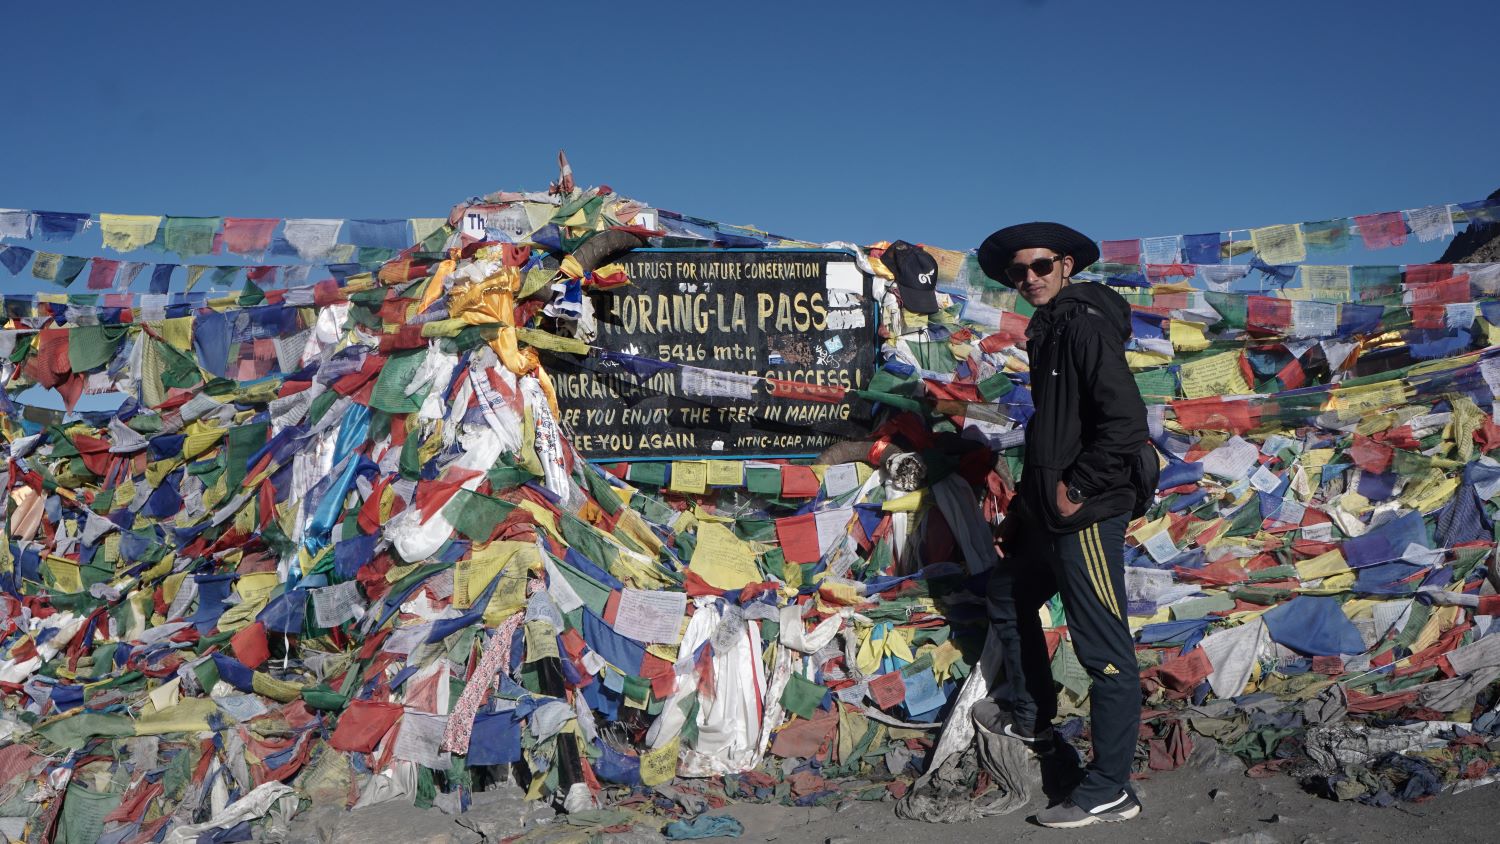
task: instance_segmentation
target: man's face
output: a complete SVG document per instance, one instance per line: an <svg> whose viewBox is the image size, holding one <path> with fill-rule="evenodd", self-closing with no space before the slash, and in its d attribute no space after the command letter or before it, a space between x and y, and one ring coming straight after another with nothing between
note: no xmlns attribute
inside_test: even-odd
<svg viewBox="0 0 1500 844"><path fill-rule="evenodd" d="M1051 301L1068 284L1073 265L1072 256L1060 256L1049 248L1027 248L1015 253L1010 266L1013 280L1021 297L1034 307L1040 307ZM1045 259L1050 259L1052 263L1051 271L1039 276L1032 264ZM1024 279L1019 278L1024 270Z"/></svg>

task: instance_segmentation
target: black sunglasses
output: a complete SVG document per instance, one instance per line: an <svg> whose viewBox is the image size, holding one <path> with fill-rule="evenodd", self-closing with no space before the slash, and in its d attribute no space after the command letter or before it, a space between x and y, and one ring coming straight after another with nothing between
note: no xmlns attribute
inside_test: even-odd
<svg viewBox="0 0 1500 844"><path fill-rule="evenodd" d="M1039 277L1044 277L1050 274L1063 256L1038 258L1028 264L1018 263L1011 264L1006 268L1005 273L1009 280L1017 284L1024 282L1028 276L1028 269Z"/></svg>

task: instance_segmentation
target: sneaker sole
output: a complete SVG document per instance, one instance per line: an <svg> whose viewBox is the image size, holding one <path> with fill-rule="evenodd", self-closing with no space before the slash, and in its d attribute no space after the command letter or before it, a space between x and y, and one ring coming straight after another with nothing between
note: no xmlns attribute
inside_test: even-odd
<svg viewBox="0 0 1500 844"><path fill-rule="evenodd" d="M1139 815L1141 811L1140 805L1135 805L1126 810L1119 812L1111 812L1099 815L1089 815L1076 821L1067 821L1047 823L1037 819L1040 825L1048 828L1065 829L1077 828L1092 825L1098 823L1114 823L1126 821Z"/></svg>

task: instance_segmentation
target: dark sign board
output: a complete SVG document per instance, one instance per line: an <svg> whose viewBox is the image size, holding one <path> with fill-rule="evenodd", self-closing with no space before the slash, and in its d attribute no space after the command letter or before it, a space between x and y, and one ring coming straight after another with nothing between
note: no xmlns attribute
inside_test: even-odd
<svg viewBox="0 0 1500 844"><path fill-rule="evenodd" d="M816 453L838 441L869 433L870 404L850 396L832 403L780 397L763 378L862 390L876 369L876 315L870 279L848 252L823 250L742 250L696 251L663 249L633 251L621 261L633 285L593 296L598 332L595 346L648 361L549 354L547 362L575 448L593 460L704 457L796 456ZM656 368L651 361L679 365Z"/></svg>

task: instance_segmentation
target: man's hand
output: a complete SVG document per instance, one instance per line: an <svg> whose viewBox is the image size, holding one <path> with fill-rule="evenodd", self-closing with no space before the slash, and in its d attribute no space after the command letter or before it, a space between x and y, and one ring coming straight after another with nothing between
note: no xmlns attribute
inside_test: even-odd
<svg viewBox="0 0 1500 844"><path fill-rule="evenodd" d="M1082 504L1076 504L1069 500L1067 496L1067 485L1062 481L1058 481L1056 488L1056 503L1060 514L1064 517L1071 517L1081 508Z"/></svg>

